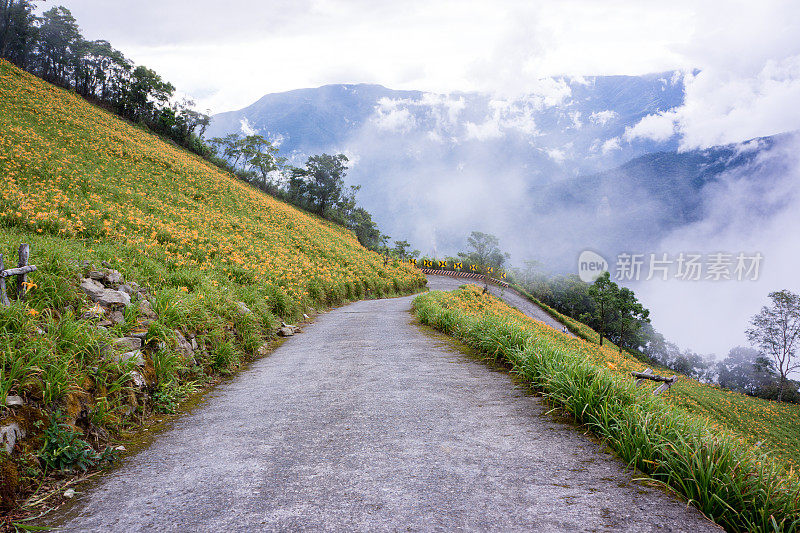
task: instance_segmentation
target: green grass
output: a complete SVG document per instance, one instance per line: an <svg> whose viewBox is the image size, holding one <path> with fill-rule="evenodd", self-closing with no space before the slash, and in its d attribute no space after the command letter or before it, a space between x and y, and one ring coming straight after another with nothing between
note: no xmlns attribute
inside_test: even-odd
<svg viewBox="0 0 800 533"><path fill-rule="evenodd" d="M789 468L800 470L800 406L752 397L688 379L684 379L672 388L668 397L671 402L683 408L694 415L735 433L752 445L756 445ZM599 342L599 334L586 325L560 313L544 304L516 285L515 287L521 294L544 309L549 314L566 325L570 331L587 341L594 343ZM665 375L674 374L674 371L651 363L646 365ZM632 362L638 361L636 355L629 352L623 354Z"/></svg>
<svg viewBox="0 0 800 533"><path fill-rule="evenodd" d="M415 313L421 322L459 339L494 361L507 364L521 379L605 441L624 461L685 498L707 516L730 531L797 531L800 527L800 479L774 457L750 445L737 434L688 409L679 401L653 396L647 387L636 387L632 379L616 369L620 363L598 359L600 352L582 348L583 341L569 338L527 319L489 296L467 288L449 293L433 292L417 297L414 302Z"/></svg>

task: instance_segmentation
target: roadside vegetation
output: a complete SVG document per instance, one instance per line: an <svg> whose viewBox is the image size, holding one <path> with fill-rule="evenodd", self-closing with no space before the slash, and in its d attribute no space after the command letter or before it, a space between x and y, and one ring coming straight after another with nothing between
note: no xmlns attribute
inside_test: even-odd
<svg viewBox="0 0 800 533"><path fill-rule="evenodd" d="M185 151L15 67L0 60L0 250L11 267L21 242L30 244L30 262L39 268L30 275L26 301L15 299L18 289L10 279L11 307L0 307L0 426L15 422L28 434L7 454L0 446L0 502L7 513L29 495L57 485L66 471L74 473L105 463L115 455L107 446L124 431L136 429L153 413L170 412L189 395L256 356L284 322L294 322L311 313L352 300L404 294L419 290L426 282L416 268L365 249L349 229L276 200L196 156ZM116 271L142 289L131 293L132 304L119 311L119 320L103 325L96 306L79 287L95 270ZM143 329L141 354L131 358L111 356L107 345ZM180 348L190 340L197 344L190 358ZM6 406L8 396L21 398L22 406ZM142 313L151 307L153 314L147 321Z"/></svg>
<svg viewBox="0 0 800 533"><path fill-rule="evenodd" d="M681 375L667 396L652 396L650 385L636 386L629 372L643 370L646 364L607 342L603 346L565 335L511 308L472 284L450 293L435 291L415 298L414 310L421 322L457 338L494 361L508 365L513 373L598 436L630 465L687 499L707 516L731 531L796 531L800 525L800 481L794 469L800 462L800 451L793 436L800 430L800 411L797 406L765 401L713 387Z"/></svg>

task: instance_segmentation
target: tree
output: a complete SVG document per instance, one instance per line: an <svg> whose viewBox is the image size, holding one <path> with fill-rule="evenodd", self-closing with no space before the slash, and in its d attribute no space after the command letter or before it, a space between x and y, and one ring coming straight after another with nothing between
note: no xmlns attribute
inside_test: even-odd
<svg viewBox="0 0 800 533"><path fill-rule="evenodd" d="M395 245L392 251L397 257L403 260L405 259L408 248L410 248L410 243L405 240L395 240L394 243Z"/></svg>
<svg viewBox="0 0 800 533"><path fill-rule="evenodd" d="M751 327L745 332L751 344L757 348L763 356L767 357L774 363L779 376L778 401L782 401L788 375L791 371L800 368L800 363L796 359L797 344L800 337L800 296L788 290L783 290L769 293L772 305L762 307L761 311L751 319Z"/></svg>
<svg viewBox="0 0 800 533"><path fill-rule="evenodd" d="M610 273L606 271L599 277L598 277L589 289L589 294L595 304L595 310L593 316L600 338L600 347L603 343L603 338L606 334L606 327L609 320L613 317L617 295L619 288L610 278Z"/></svg>
<svg viewBox="0 0 800 533"><path fill-rule="evenodd" d="M347 223L347 227L353 231L363 247L373 250L377 250L381 242L381 234L376 223L372 219L371 214L362 207L356 207L349 215Z"/></svg>
<svg viewBox="0 0 800 533"><path fill-rule="evenodd" d="M69 10L63 7L54 7L43 13L39 33L37 58L39 65L39 74L45 79L61 85L67 85L71 75L70 67L74 66L77 62L78 52L82 49L84 41L76 21Z"/></svg>
<svg viewBox="0 0 800 533"><path fill-rule="evenodd" d="M641 344L636 336L643 323L650 323L649 310L645 309L638 301L633 291L625 287L619 287L615 292L611 301L613 308L613 312L618 336L617 341L620 353L622 352L623 345L630 347L640 347L636 344Z"/></svg>
<svg viewBox="0 0 800 533"><path fill-rule="evenodd" d="M483 267L501 268L505 261L510 257L508 253L502 252L499 246L499 239L493 235L477 231L472 231L466 242L472 248L467 252L459 252L458 256L464 260Z"/></svg>
<svg viewBox="0 0 800 533"><path fill-rule="evenodd" d="M278 149L270 141L266 140L263 136L254 134L245 137L241 141L241 146L240 151L245 160L245 164L254 175L257 185L264 190L271 192L277 192L275 185L270 179L270 174L279 169L285 159L277 157Z"/></svg>
<svg viewBox="0 0 800 533"><path fill-rule="evenodd" d="M37 18L34 14L35 2L24 0L0 0L0 56L23 68L27 68L30 55L36 42L38 33Z"/></svg>
<svg viewBox="0 0 800 533"><path fill-rule="evenodd" d="M156 110L160 110L167 104L175 89L171 83L165 81L155 71L143 66L138 66L133 70L126 100L126 108L128 117L134 120L140 119L148 121L154 119Z"/></svg>
<svg viewBox="0 0 800 533"><path fill-rule="evenodd" d="M308 158L304 168L292 168L292 176L305 182L305 187L309 206L321 215L326 217L326 212L338 208L340 203L343 199L344 179L346 174L348 158L342 154L333 155L323 154L312 156Z"/></svg>
<svg viewBox="0 0 800 533"><path fill-rule="evenodd" d="M762 391L769 388L778 379L773 362L761 356L760 351L750 348L738 346L731 349L725 359L717 363L718 382L721 387L754 396L763 396Z"/></svg>

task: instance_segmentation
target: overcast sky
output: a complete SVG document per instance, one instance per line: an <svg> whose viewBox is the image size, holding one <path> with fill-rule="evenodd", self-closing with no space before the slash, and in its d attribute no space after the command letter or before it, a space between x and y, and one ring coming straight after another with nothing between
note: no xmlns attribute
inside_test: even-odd
<svg viewBox="0 0 800 533"><path fill-rule="evenodd" d="M559 75L638 74L674 69L718 69L736 72L737 77L757 76L769 59L779 61L798 53L797 3L754 1L745 2L623 1L567 0L533 1L405 0L397 3L368 0L191 0L49 0L43 7L61 4L72 10L87 38L104 38L138 63L153 68L212 112L242 108L266 93L333 83L372 82L399 89L416 89L440 92L475 90L511 93L529 92L541 77Z"/></svg>

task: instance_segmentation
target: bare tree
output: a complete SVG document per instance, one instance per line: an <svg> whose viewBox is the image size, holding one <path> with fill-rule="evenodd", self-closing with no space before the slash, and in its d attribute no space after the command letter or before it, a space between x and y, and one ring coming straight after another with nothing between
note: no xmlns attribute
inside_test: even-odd
<svg viewBox="0 0 800 533"><path fill-rule="evenodd" d="M751 328L746 331L748 339L764 356L770 358L774 362L780 378L778 400L782 400L784 390L788 374L794 370L800 368L800 363L796 358L797 345L800 340L800 296L788 290L781 290L769 294L773 305L763 307L760 312L751 319Z"/></svg>

